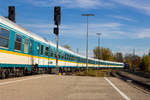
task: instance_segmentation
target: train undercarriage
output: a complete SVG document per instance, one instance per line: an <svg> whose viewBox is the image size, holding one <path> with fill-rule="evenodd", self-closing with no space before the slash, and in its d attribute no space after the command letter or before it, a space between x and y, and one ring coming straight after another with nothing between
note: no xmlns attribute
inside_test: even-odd
<svg viewBox="0 0 150 100"><path fill-rule="evenodd" d="M14 77L19 77L31 75L42 74L56 74L56 68L50 68L42 67L38 67L38 65L35 65L30 68L32 69L30 69L26 67L0 67L0 79L2 79ZM62 73L68 73L72 72L81 71L85 70L85 68L79 68L65 67L59 67L59 72Z"/></svg>

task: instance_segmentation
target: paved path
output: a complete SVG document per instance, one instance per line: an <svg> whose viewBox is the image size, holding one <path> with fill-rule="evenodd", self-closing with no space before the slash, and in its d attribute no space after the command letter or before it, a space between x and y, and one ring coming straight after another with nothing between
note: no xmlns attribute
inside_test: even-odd
<svg viewBox="0 0 150 100"><path fill-rule="evenodd" d="M38 75L34 76L31 76L18 78L10 79L0 80L0 100L149 100L150 96L150 95L144 93L132 87L126 83L118 79L109 77L110 78L96 77L90 77L70 76L65 76L47 75Z"/></svg>

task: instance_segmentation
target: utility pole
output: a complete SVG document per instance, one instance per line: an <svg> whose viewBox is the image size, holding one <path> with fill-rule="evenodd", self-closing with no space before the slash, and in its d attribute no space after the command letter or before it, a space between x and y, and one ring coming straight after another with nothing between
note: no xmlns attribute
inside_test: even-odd
<svg viewBox="0 0 150 100"><path fill-rule="evenodd" d="M88 74L88 17L90 16L94 16L94 14L82 14L82 16L86 16L87 18L87 33L86 38L87 36L86 47L86 71Z"/></svg>

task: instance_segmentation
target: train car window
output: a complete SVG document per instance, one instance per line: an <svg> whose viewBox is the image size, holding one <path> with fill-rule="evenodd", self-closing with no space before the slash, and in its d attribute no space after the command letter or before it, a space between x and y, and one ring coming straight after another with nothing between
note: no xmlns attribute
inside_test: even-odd
<svg viewBox="0 0 150 100"><path fill-rule="evenodd" d="M24 49L24 53L28 53L29 44L29 40L27 39L25 39Z"/></svg>
<svg viewBox="0 0 150 100"><path fill-rule="evenodd" d="M76 57L74 55L73 58L74 62L76 59Z"/></svg>
<svg viewBox="0 0 150 100"><path fill-rule="evenodd" d="M48 56L49 54L49 47L46 47L45 50L45 56Z"/></svg>
<svg viewBox="0 0 150 100"><path fill-rule="evenodd" d="M9 31L0 27L0 45L1 47L5 47L8 48L9 43L9 39L10 35Z"/></svg>
<svg viewBox="0 0 150 100"><path fill-rule="evenodd" d="M72 58L71 53L69 59L70 61Z"/></svg>
<svg viewBox="0 0 150 100"><path fill-rule="evenodd" d="M71 61L73 57L71 56L73 55L70 55L70 59Z"/></svg>
<svg viewBox="0 0 150 100"><path fill-rule="evenodd" d="M65 54L65 58L67 61L67 54Z"/></svg>
<svg viewBox="0 0 150 100"><path fill-rule="evenodd" d="M64 57L64 53L62 53L62 60Z"/></svg>
<svg viewBox="0 0 150 100"><path fill-rule="evenodd" d="M16 34L15 45L15 49L21 51L22 43L22 37L20 35Z"/></svg>
<svg viewBox="0 0 150 100"><path fill-rule="evenodd" d="M55 52L55 59L56 57L57 55L55 50Z"/></svg>
<svg viewBox="0 0 150 100"><path fill-rule="evenodd" d="M30 54L34 53L33 52L33 40L31 40L30 43Z"/></svg>
<svg viewBox="0 0 150 100"><path fill-rule="evenodd" d="M53 57L53 49L51 47L51 57Z"/></svg>
<svg viewBox="0 0 150 100"><path fill-rule="evenodd" d="M61 52L59 52L59 60L61 57Z"/></svg>
<svg viewBox="0 0 150 100"><path fill-rule="evenodd" d="M77 62L77 57L75 55L75 59Z"/></svg>
<svg viewBox="0 0 150 100"><path fill-rule="evenodd" d="M55 58L59 57L58 56L56 50L55 53Z"/></svg>
<svg viewBox="0 0 150 100"><path fill-rule="evenodd" d="M68 60L70 60L70 55L68 53Z"/></svg>
<svg viewBox="0 0 150 100"><path fill-rule="evenodd" d="M43 55L43 51L44 47L45 46L41 45L41 55Z"/></svg>
<svg viewBox="0 0 150 100"><path fill-rule="evenodd" d="M67 53L67 60L69 60L69 55Z"/></svg>
<svg viewBox="0 0 150 100"><path fill-rule="evenodd" d="M67 59L67 55L65 53L65 59Z"/></svg>
<svg viewBox="0 0 150 100"><path fill-rule="evenodd" d="M67 60L67 54L65 54L65 60Z"/></svg>
<svg viewBox="0 0 150 100"><path fill-rule="evenodd" d="M72 56L72 60L75 60L75 58L76 57Z"/></svg>
<svg viewBox="0 0 150 100"><path fill-rule="evenodd" d="M37 55L41 54L40 53L40 44L38 42L37 49Z"/></svg>
<svg viewBox="0 0 150 100"><path fill-rule="evenodd" d="M68 60L68 54L66 54L66 60Z"/></svg>

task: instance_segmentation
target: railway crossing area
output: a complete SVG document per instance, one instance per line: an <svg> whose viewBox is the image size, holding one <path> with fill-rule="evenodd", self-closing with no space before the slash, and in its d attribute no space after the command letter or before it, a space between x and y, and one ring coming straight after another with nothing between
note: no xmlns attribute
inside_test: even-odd
<svg viewBox="0 0 150 100"><path fill-rule="evenodd" d="M140 90L135 88L121 80L113 77L102 77L74 76L67 76L49 75L46 74L42 75L38 75L30 76L15 78L0 80L0 100L148 100L150 97L150 95L145 93Z"/></svg>

